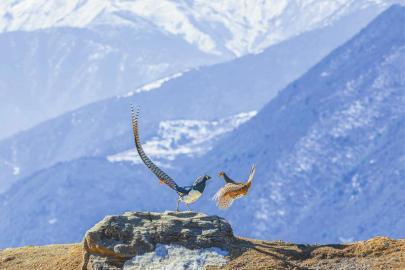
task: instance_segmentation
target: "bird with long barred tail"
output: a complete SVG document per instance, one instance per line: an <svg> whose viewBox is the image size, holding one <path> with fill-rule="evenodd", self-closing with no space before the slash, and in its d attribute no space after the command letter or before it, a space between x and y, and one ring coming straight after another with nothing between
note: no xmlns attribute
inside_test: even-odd
<svg viewBox="0 0 405 270"><path fill-rule="evenodd" d="M217 202L217 206L222 209L229 208L235 200L246 195L250 189L253 178L255 174L256 169L255 165L253 165L249 176L247 182L236 182L229 177L225 172L219 172L219 176L224 178L226 184L214 195L213 199Z"/></svg>
<svg viewBox="0 0 405 270"><path fill-rule="evenodd" d="M165 184L177 192L178 196L177 205L176 211L179 211L179 203L183 201L190 211L189 204L193 203L199 199L203 193L206 186L206 181L212 178L207 175L201 176L196 179L191 186L186 186L180 187L175 181L156 165L150 159L145 153L140 142L138 128L139 108L135 114L133 106L131 106L132 122L132 126L135 143L136 148L139 155L144 164L150 169L152 173L156 175L159 180L161 184Z"/></svg>

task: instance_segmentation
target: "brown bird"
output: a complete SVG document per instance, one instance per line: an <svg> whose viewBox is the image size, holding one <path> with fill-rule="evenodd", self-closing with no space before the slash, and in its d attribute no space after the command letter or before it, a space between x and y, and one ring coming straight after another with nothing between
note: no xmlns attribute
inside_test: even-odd
<svg viewBox="0 0 405 270"><path fill-rule="evenodd" d="M251 169L251 172L247 181L245 182L236 182L227 176L226 172L219 172L219 176L224 178L226 184L215 194L213 198L217 203L218 207L223 209L228 208L232 205L233 201L243 196L245 196L250 188L256 169L254 164Z"/></svg>

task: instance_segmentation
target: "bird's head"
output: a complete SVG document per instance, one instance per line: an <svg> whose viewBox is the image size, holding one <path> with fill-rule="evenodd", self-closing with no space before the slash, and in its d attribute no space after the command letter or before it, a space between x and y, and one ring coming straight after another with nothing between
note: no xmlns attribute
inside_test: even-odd
<svg viewBox="0 0 405 270"><path fill-rule="evenodd" d="M207 175L203 175L205 176L199 176L195 181L193 184L193 186L197 186L203 184L204 184L204 187L207 180L211 179L211 177Z"/></svg>
<svg viewBox="0 0 405 270"><path fill-rule="evenodd" d="M224 177L224 172L222 171L220 172L219 172L218 176L220 177Z"/></svg>

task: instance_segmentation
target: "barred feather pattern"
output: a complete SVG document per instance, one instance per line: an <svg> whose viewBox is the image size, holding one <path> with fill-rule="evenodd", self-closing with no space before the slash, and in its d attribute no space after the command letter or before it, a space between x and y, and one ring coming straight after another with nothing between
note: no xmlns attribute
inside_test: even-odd
<svg viewBox="0 0 405 270"><path fill-rule="evenodd" d="M158 179L180 194L182 193L179 189L179 187L174 180L150 160L150 159L145 153L140 142L139 134L138 129L138 124L139 110L138 108L135 114L133 106L131 106L132 126L134 139L136 148L139 155L144 164L158 177Z"/></svg>

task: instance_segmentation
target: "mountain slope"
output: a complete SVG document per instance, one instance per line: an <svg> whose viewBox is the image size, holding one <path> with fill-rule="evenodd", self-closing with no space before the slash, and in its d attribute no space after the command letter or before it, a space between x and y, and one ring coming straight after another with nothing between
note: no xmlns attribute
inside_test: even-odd
<svg viewBox="0 0 405 270"><path fill-rule="evenodd" d="M270 239L283 239L302 242L332 242L362 239L378 234L403 237L405 202L404 191L405 167L404 129L405 87L405 36L402 28L405 17L405 6L395 6L386 11L350 41L332 53L298 80L292 83L251 120L218 143L217 147L196 162L187 166L194 172L203 170L214 171L224 170L237 179L247 174L252 163L257 163L257 173L250 195L236 202L230 210L224 214L238 230L238 234ZM206 211L215 211L213 205L203 200L198 205ZM248 219L251 225L241 227Z"/></svg>
<svg viewBox="0 0 405 270"><path fill-rule="evenodd" d="M58 164L48 170L39 172L32 176L29 180L25 181L23 186L19 185L14 186L1 202L0 217L2 221L0 225L2 232L0 242L0 247L18 246L30 244L44 244L48 243L80 241L86 231L93 225L95 220L99 220L106 215L136 209L141 209L150 211L160 209L153 202L159 202L158 205L167 205L169 209L176 209L176 194L171 190L158 184L158 181L147 175L148 172L139 166L128 163L117 164L109 162L105 159L89 159L85 158L68 163ZM9 207L18 204L17 209Z"/></svg>
<svg viewBox="0 0 405 270"><path fill-rule="evenodd" d="M147 211L167 209L174 210L176 206L177 194L165 185L160 185L158 180L140 161L133 151L127 151L106 157L90 158L81 158L68 162L58 163L51 167L32 174L16 183L4 194L0 195L0 219L5 221L0 224L0 230L9 232L0 236L0 247L19 246L32 243L43 244L79 241L88 228L104 216L133 209L140 209ZM216 121L189 121L183 120L162 122L159 129L158 135L145 142L144 147L150 157L173 176L180 185L190 185L199 175L187 179L177 178L179 168L173 168L170 164L175 164L183 159L200 155L209 150L218 139L252 117L256 113L252 112L247 114L242 114ZM22 230L30 231L28 235L19 233Z"/></svg>
<svg viewBox="0 0 405 270"><path fill-rule="evenodd" d="M176 165L185 172L172 168L167 171L183 184L187 184L198 175L205 173L213 175L223 168L236 178L244 178L252 162L257 162L258 171L249 197L238 200L230 210L220 214L227 216L233 224L237 234L259 236L263 238L325 242L349 241L379 233L400 238L404 223L401 214L404 210L403 198L404 160L403 146L404 68L405 37L401 34L405 8L397 6L388 10L346 44L335 51L299 79L286 88L255 117L218 143L216 147L201 159L190 164L180 163ZM130 208L161 210L169 209L175 195L171 190L160 186L146 168L126 163L111 163L103 158L90 158L61 163L19 181L3 195L0 218L12 223L0 223L2 234L1 242L3 246L66 241L65 236L54 232L50 223L56 224L55 218L68 227L75 228L75 211L104 214ZM86 128L104 121L102 129L88 133L89 138L105 140L96 147L89 145L93 140L86 140L78 149L88 147L97 154L127 150L132 141L128 125L128 103L132 101L144 102L154 96L159 90L134 95L123 103L124 98L118 99L112 109L107 110L107 102L93 105L94 111L81 114L91 119L83 123L83 128L69 135L84 138ZM210 98L222 101L216 96L198 95L198 89L190 94L200 97L189 112L192 117L203 115L204 119L209 119L215 115L228 113L237 108L230 106L213 111L208 107ZM142 136L146 141L155 135L152 125L159 125L163 115L152 107L146 110L141 124ZM191 207L209 213L218 213L213 202L207 200L223 182L213 180L209 185L204 197ZM184 101L167 105L171 95L167 95L159 102L170 109L161 109L169 114L164 117L172 120L181 116ZM57 126L66 129L65 123L81 125L80 121L69 122L77 115L71 114ZM34 228L29 235L21 236L14 232L27 228ZM166 83L160 91L174 87L179 81L173 80ZM206 74L192 71L192 76L202 76L201 84L208 82ZM104 194L109 194L100 206L93 202ZM73 242L79 235L71 231L65 233ZM193 77L182 75L183 80L194 82ZM43 231L50 232L52 239L42 236ZM122 191L124 197L122 204L118 197ZM55 144L65 140L54 137ZM112 129L106 123L117 124ZM116 135L117 129L122 133L121 137ZM111 150L100 150L103 145ZM65 144L67 150L76 151ZM48 148L42 147L37 142L39 150ZM50 145L46 140L41 145ZM108 112L119 112L116 116ZM83 204L89 208L80 209ZM95 215L85 220L95 219Z"/></svg>
<svg viewBox="0 0 405 270"><path fill-rule="evenodd" d="M82 156L109 155L132 149L131 131L128 122L128 114L129 102L142 107L142 133L145 140L156 135L161 121L174 120L214 120L259 109L291 81L299 76L333 49L349 38L372 18L374 10L365 11L359 16L348 16L328 27L304 34L271 47L258 55L250 55L226 63L185 72L182 76L167 81L148 92L133 91L126 95L86 106L37 126L27 131L0 142L0 191L5 189L15 179L26 176L39 169L50 166L56 162L77 158Z"/></svg>
<svg viewBox="0 0 405 270"><path fill-rule="evenodd" d="M0 2L0 56L2 63L0 70L0 123L0 138L4 138L46 120L89 103L130 91L143 84L192 68L222 62L250 53L257 53L272 45L302 33L328 26L347 16L363 17L365 21L371 14L376 15L393 1L356 0L332 1L327 0L273 1L229 1L221 4L203 1L104 1L96 0L50 1L13 0Z"/></svg>
<svg viewBox="0 0 405 270"><path fill-rule="evenodd" d="M23 129L27 129L40 122L57 116L69 110L76 109L86 104L109 97L120 95L155 80L184 70L202 65L217 63L226 59L218 56L211 56L201 52L183 41L166 35L161 32L151 31L146 24L141 32L130 28L122 28L116 29L108 26L98 30L67 28L54 28L29 32L13 32L0 34L0 56L2 63L0 70L0 95L1 99L0 114L0 120L2 124L0 128L0 138L5 137Z"/></svg>

